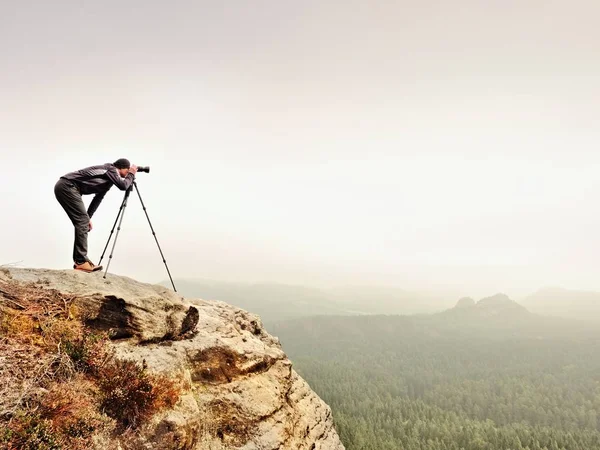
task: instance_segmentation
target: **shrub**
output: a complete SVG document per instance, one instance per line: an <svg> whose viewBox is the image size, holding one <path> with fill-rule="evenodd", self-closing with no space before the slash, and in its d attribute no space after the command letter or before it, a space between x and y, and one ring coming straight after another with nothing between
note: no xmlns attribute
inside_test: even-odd
<svg viewBox="0 0 600 450"><path fill-rule="evenodd" d="M77 339L73 340L68 340L64 342L64 351L72 360L77 370L97 376L100 370L113 356L113 352L109 349L108 344L109 339L107 333L93 333L85 329L83 335Z"/></svg>
<svg viewBox="0 0 600 450"><path fill-rule="evenodd" d="M31 413L27 414L21 413L16 416L13 419L4 430L0 432L0 443L8 450L60 450L61 446L57 439L57 437L52 429L51 422L40 417L39 414Z"/></svg>
<svg viewBox="0 0 600 450"><path fill-rule="evenodd" d="M95 433L103 431L114 426L113 422L98 411L98 404L96 398L97 390L93 384L80 375L69 383L58 383L53 385L40 401L38 412L41 417L51 422L53 428L66 444L68 449L84 449L91 444L91 436Z"/></svg>
<svg viewBox="0 0 600 450"><path fill-rule="evenodd" d="M180 388L176 382L160 375L149 374L144 366L129 360L113 360L102 368L98 382L101 395L101 407L106 414L117 420L122 427L137 427L161 409L175 405L179 398Z"/></svg>

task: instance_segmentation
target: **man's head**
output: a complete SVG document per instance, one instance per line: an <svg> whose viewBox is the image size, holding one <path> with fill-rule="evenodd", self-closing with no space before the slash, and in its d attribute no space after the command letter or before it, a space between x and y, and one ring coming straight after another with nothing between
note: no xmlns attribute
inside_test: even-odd
<svg viewBox="0 0 600 450"><path fill-rule="evenodd" d="M119 173L121 177L126 177L129 172L129 170L131 166L130 161L124 158L119 159L113 163Z"/></svg>

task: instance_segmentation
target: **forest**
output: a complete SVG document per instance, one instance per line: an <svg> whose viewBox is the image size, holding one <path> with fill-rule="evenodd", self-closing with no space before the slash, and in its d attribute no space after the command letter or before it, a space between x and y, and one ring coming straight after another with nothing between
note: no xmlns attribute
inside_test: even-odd
<svg viewBox="0 0 600 450"><path fill-rule="evenodd" d="M587 450L600 449L600 332L584 323L535 315L505 297L497 296L464 308L455 308L439 314L415 316L323 316L277 322L268 331L279 337L296 370L331 407L338 432L347 450L505 450Z"/></svg>

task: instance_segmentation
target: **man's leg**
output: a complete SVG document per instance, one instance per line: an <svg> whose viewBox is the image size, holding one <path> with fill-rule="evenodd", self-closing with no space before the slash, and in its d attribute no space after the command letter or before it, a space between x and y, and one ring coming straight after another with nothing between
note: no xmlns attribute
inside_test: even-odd
<svg viewBox="0 0 600 450"><path fill-rule="evenodd" d="M82 223L81 219L75 226L75 231L73 251L73 259L76 264L81 264L89 260L87 256L87 242L89 227L89 218L87 223Z"/></svg>
<svg viewBox="0 0 600 450"><path fill-rule="evenodd" d="M55 196L69 217L74 226L75 234L73 252L73 259L76 264L82 264L88 261L87 254L87 239L89 228L89 224L90 220L80 194L75 185L67 180L61 179L55 184Z"/></svg>

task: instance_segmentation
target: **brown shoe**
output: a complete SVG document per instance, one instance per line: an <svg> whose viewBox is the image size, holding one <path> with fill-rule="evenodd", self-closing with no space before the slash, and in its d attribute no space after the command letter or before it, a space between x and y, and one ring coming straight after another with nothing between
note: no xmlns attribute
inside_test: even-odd
<svg viewBox="0 0 600 450"><path fill-rule="evenodd" d="M100 270L102 270L102 266L97 266L92 263L88 261L87 261L82 264L74 264L73 269L78 270L86 272L94 272Z"/></svg>

